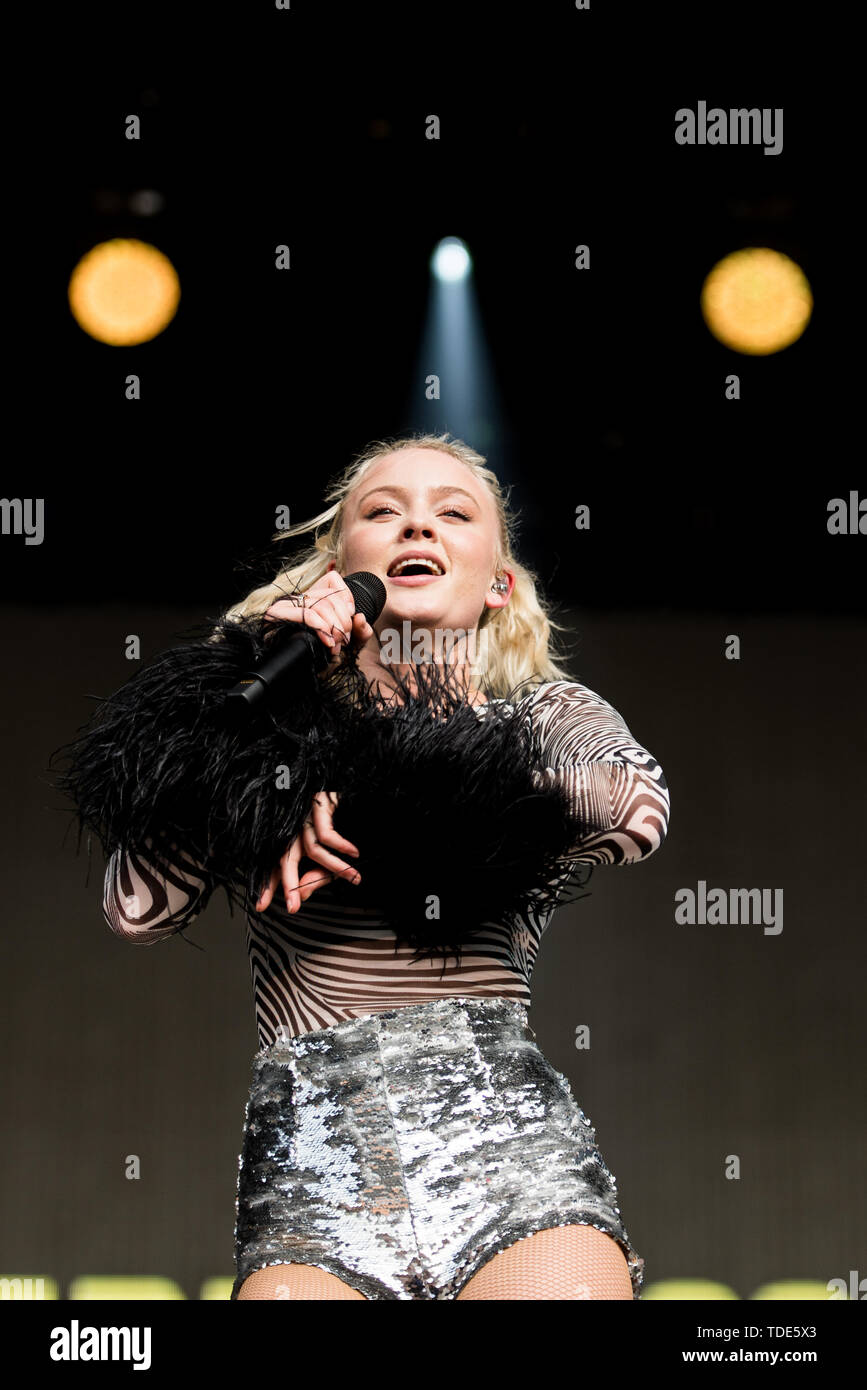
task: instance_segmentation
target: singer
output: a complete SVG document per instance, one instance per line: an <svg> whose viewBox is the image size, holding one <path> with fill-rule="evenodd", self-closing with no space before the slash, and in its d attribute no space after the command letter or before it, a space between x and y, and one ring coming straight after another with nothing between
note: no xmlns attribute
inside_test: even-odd
<svg viewBox="0 0 867 1390"><path fill-rule="evenodd" d="M513 522L496 476L479 453L446 434L379 442L343 471L321 514L274 539L314 532L314 544L225 614L214 640L171 653L158 685L133 677L135 722L107 724L67 784L86 820L112 838L103 909L111 929L130 943L155 943L187 927L208 904L222 861L220 827L231 826L241 867L251 866L265 836L268 867L247 903L247 934L259 1043L245 1115L237 1185L233 1299L627 1300L640 1297L644 1271L621 1218L616 1185L567 1081L542 1055L528 1022L531 977L543 933L574 874L644 860L662 844L668 828L669 796L662 770L611 705L556 664L554 621L532 575L514 554ZM288 624L309 629L329 654L327 668L314 677L318 703L302 715L300 693L244 734L218 732L215 693L249 666L250 647L232 649L233 634L255 633L256 654L290 635ZM406 623L436 651L437 632L467 633L439 664L389 659ZM161 802L162 778L176 777L179 760L199 791L174 817L160 855L148 856L160 832L131 841L177 804L177 782ZM360 614L342 576L361 571L382 577L386 602L373 624ZM158 710L163 754L153 757L148 719L169 685L177 698ZM273 791L276 767L290 766L288 803ZM277 825L294 827L286 843L267 839ZM201 719L185 715L192 687Z"/></svg>

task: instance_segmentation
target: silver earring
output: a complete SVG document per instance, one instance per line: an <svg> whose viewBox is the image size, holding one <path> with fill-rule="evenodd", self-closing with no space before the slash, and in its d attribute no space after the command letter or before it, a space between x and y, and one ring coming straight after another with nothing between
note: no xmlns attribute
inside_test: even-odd
<svg viewBox="0 0 867 1390"><path fill-rule="evenodd" d="M509 587L508 582L502 581L497 581L492 584L492 589L497 592L502 593L508 592Z"/></svg>

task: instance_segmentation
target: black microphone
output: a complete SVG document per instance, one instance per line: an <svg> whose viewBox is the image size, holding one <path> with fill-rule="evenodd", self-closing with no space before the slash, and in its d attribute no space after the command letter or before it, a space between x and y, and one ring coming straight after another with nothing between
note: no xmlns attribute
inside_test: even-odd
<svg viewBox="0 0 867 1390"><path fill-rule="evenodd" d="M235 687L228 692L224 700L227 713L241 721L284 698L290 689L311 688L311 681L328 665L331 658L316 630L285 621L285 632L278 632L270 641L271 649L253 671L246 672ZM372 626L382 611L387 597L385 586L379 575L361 570L344 578L355 602L355 612L360 612Z"/></svg>

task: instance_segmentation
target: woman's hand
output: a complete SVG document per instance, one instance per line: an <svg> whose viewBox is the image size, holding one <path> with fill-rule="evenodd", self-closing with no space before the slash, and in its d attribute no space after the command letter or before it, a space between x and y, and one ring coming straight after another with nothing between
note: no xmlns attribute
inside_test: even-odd
<svg viewBox="0 0 867 1390"><path fill-rule="evenodd" d="M266 611L264 616L269 619L279 619L298 623L315 630L330 654L329 668L334 660L339 660L342 649L354 636L359 647L374 636L374 630L363 614L355 612L355 599L341 576L333 570L325 574L303 593L290 598L276 600Z"/></svg>
<svg viewBox="0 0 867 1390"><path fill-rule="evenodd" d="M282 879L288 911L293 914L317 888L339 876L353 883L360 883L360 874L326 849L326 844L354 856L358 855L357 848L333 829L332 819L339 796L335 793L318 792L314 797L311 810L312 818L305 821L302 832L280 859L257 903L257 911L264 911L271 902L278 883ZM322 865L331 872L323 874L320 870L309 870L298 880L298 865L303 856Z"/></svg>

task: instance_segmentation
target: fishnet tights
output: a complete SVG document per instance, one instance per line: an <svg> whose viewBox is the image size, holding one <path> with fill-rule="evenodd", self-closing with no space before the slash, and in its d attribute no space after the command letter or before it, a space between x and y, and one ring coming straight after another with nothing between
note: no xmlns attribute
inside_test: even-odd
<svg viewBox="0 0 867 1390"><path fill-rule="evenodd" d="M493 1257L471 1278L457 1296L457 1300L632 1300L633 1294L626 1258L614 1239L590 1225L581 1224L543 1230L525 1238ZM366 1300L362 1294L332 1274L313 1266L291 1265L270 1266L248 1276L236 1297L243 1299L334 1300Z"/></svg>
<svg viewBox="0 0 867 1390"><path fill-rule="evenodd" d="M271 1266L255 1271L243 1282L237 1296L237 1301L252 1299L329 1300L365 1300L362 1294L332 1274L317 1267L297 1264Z"/></svg>
<svg viewBox="0 0 867 1390"><path fill-rule="evenodd" d="M581 1224L542 1230L516 1242L487 1262L467 1283L457 1296L457 1300L632 1300L633 1292L626 1258L614 1239L593 1226Z"/></svg>

